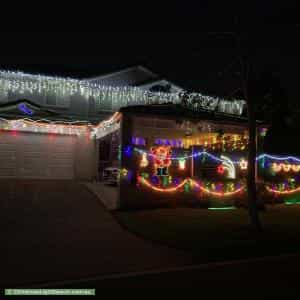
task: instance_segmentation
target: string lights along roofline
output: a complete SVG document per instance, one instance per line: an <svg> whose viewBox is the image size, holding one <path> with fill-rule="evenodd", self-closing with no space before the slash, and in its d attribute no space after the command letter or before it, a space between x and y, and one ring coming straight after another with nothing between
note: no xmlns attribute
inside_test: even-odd
<svg viewBox="0 0 300 300"><path fill-rule="evenodd" d="M4 97L9 91L23 94L28 93L29 95L44 94L48 92L63 97L69 95L77 95L87 99L93 98L99 107L108 108L112 111L117 111L122 107L133 105L162 104L165 103L182 104L192 109L197 110L201 109L212 110L228 114L241 115L245 104L245 100L234 100L230 101L222 98L202 95L201 93L188 93L183 91L175 93L152 92L136 87L115 87L102 85L85 80L79 80L79 79L30 74L22 72L0 71L0 92Z"/></svg>

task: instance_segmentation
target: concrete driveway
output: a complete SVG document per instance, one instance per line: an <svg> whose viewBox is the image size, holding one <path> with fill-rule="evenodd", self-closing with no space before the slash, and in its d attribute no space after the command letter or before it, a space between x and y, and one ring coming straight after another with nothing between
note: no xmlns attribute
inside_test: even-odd
<svg viewBox="0 0 300 300"><path fill-rule="evenodd" d="M121 228L112 216L106 210L97 198L82 185L69 181L47 181L29 180L25 181L7 180L0 180L0 211L1 245L0 268L0 282L2 287L14 287L23 285L53 281L77 279L96 275L129 272L137 272L159 268L181 266L193 262L186 254L142 240Z"/></svg>

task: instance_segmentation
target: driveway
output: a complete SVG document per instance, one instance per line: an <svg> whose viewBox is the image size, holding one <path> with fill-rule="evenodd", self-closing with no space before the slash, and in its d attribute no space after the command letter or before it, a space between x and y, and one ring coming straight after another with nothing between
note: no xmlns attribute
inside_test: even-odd
<svg viewBox="0 0 300 300"><path fill-rule="evenodd" d="M192 259L185 254L175 250L153 244L138 238L122 228L94 195L85 186L69 181L48 181L28 180L24 181L8 180L0 180L0 216L1 236L0 281L2 287L8 287L53 281L77 279L97 275L128 272L138 272L160 268L180 266L191 263Z"/></svg>

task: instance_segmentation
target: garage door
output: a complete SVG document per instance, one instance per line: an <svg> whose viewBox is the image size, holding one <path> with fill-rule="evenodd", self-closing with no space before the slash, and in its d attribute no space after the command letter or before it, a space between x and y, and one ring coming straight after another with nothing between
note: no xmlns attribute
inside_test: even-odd
<svg viewBox="0 0 300 300"><path fill-rule="evenodd" d="M64 135L50 135L30 133L14 132L2 132L0 134L0 178L29 178L52 179L74 179L74 158L76 137Z"/></svg>

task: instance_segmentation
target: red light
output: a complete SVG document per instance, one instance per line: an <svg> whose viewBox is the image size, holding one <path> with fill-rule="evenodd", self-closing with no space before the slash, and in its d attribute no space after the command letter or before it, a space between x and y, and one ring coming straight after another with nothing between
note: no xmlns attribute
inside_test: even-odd
<svg viewBox="0 0 300 300"><path fill-rule="evenodd" d="M17 136L17 132L18 131L14 130L12 132L11 130L11 134L14 136Z"/></svg>
<svg viewBox="0 0 300 300"><path fill-rule="evenodd" d="M219 165L217 168L217 172L222 175L223 173L224 175L224 169L223 165Z"/></svg>

